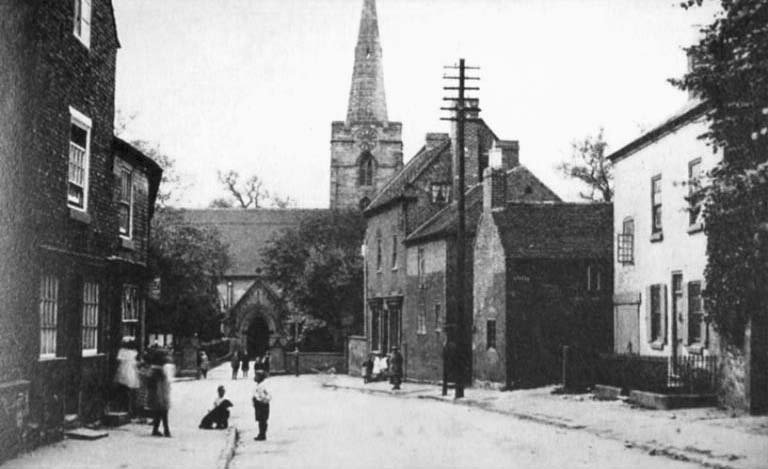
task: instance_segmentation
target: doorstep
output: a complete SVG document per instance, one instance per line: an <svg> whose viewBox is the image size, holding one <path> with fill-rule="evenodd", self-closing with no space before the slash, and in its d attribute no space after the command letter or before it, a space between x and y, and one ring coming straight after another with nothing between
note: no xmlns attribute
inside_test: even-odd
<svg viewBox="0 0 768 469"><path fill-rule="evenodd" d="M652 409L665 410L696 407L713 407L717 405L717 398L715 394L691 394L669 393L658 393L645 391L631 390L629 395L628 402L643 407Z"/></svg>

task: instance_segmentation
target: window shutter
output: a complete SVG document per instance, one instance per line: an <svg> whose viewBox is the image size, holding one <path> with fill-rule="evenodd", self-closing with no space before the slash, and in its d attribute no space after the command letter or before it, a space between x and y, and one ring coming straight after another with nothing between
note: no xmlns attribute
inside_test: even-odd
<svg viewBox="0 0 768 469"><path fill-rule="evenodd" d="M704 294L706 287L706 280L703 276L700 282L701 306L702 316L704 323L702 334L702 339L705 348L708 348L710 344L710 322L707 316L707 313L705 305Z"/></svg>
<svg viewBox="0 0 768 469"><path fill-rule="evenodd" d="M646 287L644 300L645 304L645 319L647 342L653 342L652 331L652 287L650 285Z"/></svg>
<svg viewBox="0 0 768 469"><path fill-rule="evenodd" d="M661 333L662 343L665 344L667 343L668 317L668 289L666 284L661 284L660 286L661 302L660 300L661 314Z"/></svg>
<svg viewBox="0 0 768 469"><path fill-rule="evenodd" d="M679 312L678 329L678 336L684 345L690 345L691 341L688 327L689 321L689 315L690 311L689 306L689 282L684 282L682 286L682 311Z"/></svg>

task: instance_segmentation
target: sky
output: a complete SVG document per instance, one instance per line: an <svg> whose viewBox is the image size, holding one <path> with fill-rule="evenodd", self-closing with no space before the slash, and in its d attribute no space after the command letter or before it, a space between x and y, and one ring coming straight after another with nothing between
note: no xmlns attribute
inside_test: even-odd
<svg viewBox="0 0 768 469"><path fill-rule="evenodd" d="M362 0L113 0L120 42L117 67L116 108L128 119L125 138L150 141L176 161L175 169L185 183L176 193L176 205L203 208L212 200L226 195L217 179L217 171L235 170L244 175L258 175L270 191L293 198L299 207L328 207L329 197L331 121L345 119ZM687 96L666 81L685 73L686 59L682 48L696 40L696 25L711 23L717 2L711 0L702 8L685 11L676 0L377 0L389 120L402 122L405 162L423 145L426 132L448 131L443 112L443 67L465 58L468 64L479 66L481 116L501 139L519 140L521 161L565 200L578 200L582 187L559 174L555 165L570 158L572 142L603 129L611 152L657 124L686 102Z"/></svg>

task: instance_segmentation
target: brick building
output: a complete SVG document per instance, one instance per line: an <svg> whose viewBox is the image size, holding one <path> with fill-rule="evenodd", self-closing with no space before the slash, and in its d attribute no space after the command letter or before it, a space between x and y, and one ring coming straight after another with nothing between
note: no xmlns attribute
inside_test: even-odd
<svg viewBox="0 0 768 469"><path fill-rule="evenodd" d="M382 54L375 0L364 0L355 55L346 121L332 122L330 182L330 209L363 208L368 205L375 195L403 166L401 123L388 121L384 87Z"/></svg>
<svg viewBox="0 0 768 469"><path fill-rule="evenodd" d="M457 247L456 234L458 215L456 204L444 207L410 233L405 240L406 257L408 261L405 281L406 297L403 324L403 347L408 356L406 371L409 379L432 381L441 380L443 367L442 348L446 338L443 332L444 324L454 323L458 307L453 296L458 280L456 265ZM506 171L508 200L519 202L560 201L559 197L547 187L523 165L519 164L517 142L497 141L489 151L490 158L502 161ZM466 231L465 312L472 311L473 251L476 228L482 209L482 186L479 179L472 178L468 170L470 176L466 198ZM468 380L472 374L469 366L466 370ZM471 152L466 156L478 154Z"/></svg>
<svg viewBox="0 0 768 469"><path fill-rule="evenodd" d="M0 316L2 340L0 344L0 391L3 408L0 441L4 457L23 446L49 437L66 415L86 421L100 417L110 396L105 392L111 379L116 349L124 335L141 339L143 303L150 218L161 175L160 168L140 152L113 136L116 51L119 46L111 0L82 0L67 2L49 0L21 1L4 2L0 10L0 86L3 90L3 105L0 109L0 179Z"/></svg>
<svg viewBox="0 0 768 469"><path fill-rule="evenodd" d="M561 347L567 344L582 351L607 352L611 346L611 294L612 238L611 231L612 205L604 203L582 204L558 202L510 201L507 192L507 178L504 170L488 169L483 185L482 209L474 245L473 267L473 376L476 380L498 383L508 388L559 381L561 368Z"/></svg>

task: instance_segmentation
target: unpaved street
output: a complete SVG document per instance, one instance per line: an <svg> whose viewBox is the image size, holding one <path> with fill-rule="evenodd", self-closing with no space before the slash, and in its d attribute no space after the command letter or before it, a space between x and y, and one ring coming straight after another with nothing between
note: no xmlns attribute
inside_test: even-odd
<svg viewBox="0 0 768 469"><path fill-rule="evenodd" d="M476 409L427 400L366 394L353 391L334 390L321 387L322 377L300 377L282 376L268 379L274 398L267 442L252 441L257 429L250 414L242 416L243 407L238 405L236 421L241 430L241 440L231 467L238 469L255 468L294 468L315 467L338 468L420 468L435 467L478 468L505 467L515 468L548 467L588 468L652 467L657 468L698 467L691 464L653 456L635 449L625 448L622 443L603 439L577 430L566 430ZM238 394L244 382L237 382Z"/></svg>

